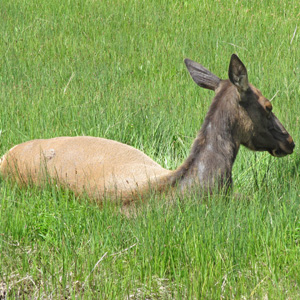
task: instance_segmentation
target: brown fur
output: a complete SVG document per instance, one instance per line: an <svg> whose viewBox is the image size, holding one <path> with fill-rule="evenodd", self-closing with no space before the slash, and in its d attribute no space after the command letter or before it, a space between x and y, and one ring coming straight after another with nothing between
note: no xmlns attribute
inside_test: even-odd
<svg viewBox="0 0 300 300"><path fill-rule="evenodd" d="M1 161L0 169L2 176L11 178L24 185L31 183L42 186L46 181L55 182L71 189L77 194L87 193L90 197L99 200L108 197L113 199L120 198L126 203L138 197L145 197L152 190L165 191L178 185L182 192L195 188L201 191L211 189L216 186L228 188L232 182L231 174L233 164L241 144L253 150L262 151L268 151L275 156L283 156L293 152L294 144L291 137L271 111L272 105L255 87L248 83L247 69L236 55L232 55L229 68L229 80L222 80L199 64L190 60L184 60L194 81L200 86L215 91L216 95L213 100L206 117L204 123L193 144L190 154L184 163L175 171L167 170L163 168L142 152L130 146L115 141L93 137L60 137L49 139L32 140L14 147L5 154Z"/></svg>

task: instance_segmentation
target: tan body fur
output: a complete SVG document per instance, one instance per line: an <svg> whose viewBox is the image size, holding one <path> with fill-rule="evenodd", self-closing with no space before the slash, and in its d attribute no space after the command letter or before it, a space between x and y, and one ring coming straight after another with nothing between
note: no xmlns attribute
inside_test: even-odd
<svg viewBox="0 0 300 300"><path fill-rule="evenodd" d="M77 137L60 137L49 139L41 139L29 141L18 145L12 148L2 159L0 170L1 174L5 176L13 175L21 184L26 184L30 183L41 185L46 179L51 178L71 189L77 194L87 193L92 198L100 199L104 196L115 197L121 198L125 201L146 192L151 187L163 182L172 172L163 168L142 152L130 146L111 140L101 138L82 136Z"/></svg>

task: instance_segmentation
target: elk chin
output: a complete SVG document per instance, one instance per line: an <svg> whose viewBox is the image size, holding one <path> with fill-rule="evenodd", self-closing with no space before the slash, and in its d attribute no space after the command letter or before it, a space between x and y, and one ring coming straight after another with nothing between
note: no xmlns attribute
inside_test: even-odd
<svg viewBox="0 0 300 300"><path fill-rule="evenodd" d="M278 147L275 149L269 149L267 150L272 156L277 157L283 157L285 156L293 153L293 148L294 150L295 145L292 139L290 140L292 141L284 142L280 142L278 143Z"/></svg>
<svg viewBox="0 0 300 300"><path fill-rule="evenodd" d="M273 150L268 150L268 151L272 156L277 157L283 157L287 155L289 153L287 153L280 149L277 149Z"/></svg>

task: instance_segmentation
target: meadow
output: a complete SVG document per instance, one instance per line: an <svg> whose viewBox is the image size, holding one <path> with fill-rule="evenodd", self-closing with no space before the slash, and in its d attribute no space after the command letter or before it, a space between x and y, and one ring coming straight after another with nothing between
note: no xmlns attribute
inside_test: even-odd
<svg viewBox="0 0 300 300"><path fill-rule="evenodd" d="M267 153L253 152L241 147L233 171L234 190L231 196L214 195L203 199L191 196L168 203L163 196L153 195L146 204L140 204L139 212L129 217L120 212L120 207L106 202L100 207L85 197L77 198L69 191L51 185L42 190L35 187L21 188L8 181L0 180L0 299L300 299L300 179L299 175L300 111L300 2L291 0L181 1L153 0L113 1L79 0L70 1L20 0L2 0L0 4L0 156L16 144L32 139L65 136L88 135L117 140L140 149L164 167L174 169L184 160L208 110L213 93L200 88L192 81L182 60L187 57L199 62L221 78L226 79L231 54L236 53L247 67L250 81L272 100L275 113L294 139L296 147L292 155L276 159Z"/></svg>

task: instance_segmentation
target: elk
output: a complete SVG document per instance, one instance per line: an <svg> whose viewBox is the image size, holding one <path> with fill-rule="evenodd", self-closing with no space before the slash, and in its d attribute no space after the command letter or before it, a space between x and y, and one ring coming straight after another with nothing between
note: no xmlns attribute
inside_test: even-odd
<svg viewBox="0 0 300 300"><path fill-rule="evenodd" d="M282 157L292 153L295 145L292 138L277 118L272 111L272 104L258 89L248 82L248 77L246 68L237 55L233 54L230 61L228 74L230 79L222 80L201 65L189 59L185 59L186 66L193 80L201 87L214 91L216 95L213 99L203 125L194 141L189 155L182 165L175 170L168 170L162 167L142 152L128 145L115 141L102 138L85 136L69 137L57 137L49 139L36 139L18 145L9 150L1 159L0 172L4 178L11 178L23 186L31 183L41 186L46 182L54 182L73 191L79 195L87 193L89 197L100 201L106 197L113 199L120 198L123 204L129 203L138 196L143 198L148 194L150 189L156 191L166 191L177 188L183 193L192 189L201 191L210 190L215 187L228 189L232 183L232 168L241 144L254 151L268 151L273 157Z"/></svg>

